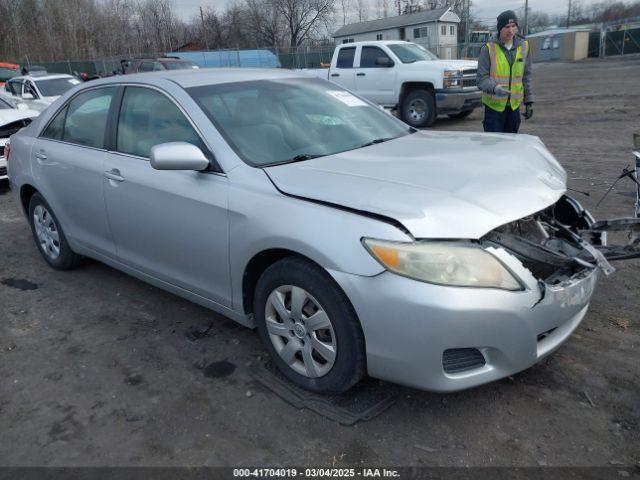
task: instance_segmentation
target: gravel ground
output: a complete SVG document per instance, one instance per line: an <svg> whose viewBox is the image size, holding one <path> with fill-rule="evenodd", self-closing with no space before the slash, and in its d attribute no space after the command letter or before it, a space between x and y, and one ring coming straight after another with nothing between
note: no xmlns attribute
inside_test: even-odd
<svg viewBox="0 0 640 480"><path fill-rule="evenodd" d="M8 193L2 191L0 209L0 465L27 466L293 465L500 466L595 466L640 465L640 298L638 284L640 261L616 262L617 273L601 282L585 320L564 347L543 362L511 378L468 391L445 395L400 388L395 405L375 419L347 428L310 411L295 409L250 378L251 367L265 355L255 333L200 307L93 261L72 272L53 272L40 258L25 220ZM524 123L521 132L540 136L569 172L569 187L590 192L591 196L575 195L591 209L623 167L631 163L632 132L640 130L640 57L534 65L536 101L534 119ZM598 218L632 215L633 186L625 179L593 214ZM435 128L445 130L481 130L481 110L465 120L442 120ZM194 329L207 334L193 336Z"/></svg>

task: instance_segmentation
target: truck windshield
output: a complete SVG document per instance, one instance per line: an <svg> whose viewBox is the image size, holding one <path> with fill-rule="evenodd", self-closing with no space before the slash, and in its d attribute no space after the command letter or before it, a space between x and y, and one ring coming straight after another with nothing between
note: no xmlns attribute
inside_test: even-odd
<svg viewBox="0 0 640 480"><path fill-rule="evenodd" d="M266 80L210 85L188 88L187 91L200 106L234 150L247 163L254 166L264 166L301 161L355 149L407 135L413 130L389 114L336 85L320 79L306 78Z"/></svg>
<svg viewBox="0 0 640 480"><path fill-rule="evenodd" d="M170 62L164 62L164 66L169 70L192 69L198 69L199 67L193 63L188 61L172 61Z"/></svg>
<svg viewBox="0 0 640 480"><path fill-rule="evenodd" d="M415 44L407 43L405 44L391 44L387 45L402 63L413 63L417 61L429 61L438 60L437 56L420 46Z"/></svg>
<svg viewBox="0 0 640 480"><path fill-rule="evenodd" d="M38 80L36 82L38 88L43 96L47 97L52 96L59 96L76 85L82 83L78 80L70 77L68 78L58 78Z"/></svg>

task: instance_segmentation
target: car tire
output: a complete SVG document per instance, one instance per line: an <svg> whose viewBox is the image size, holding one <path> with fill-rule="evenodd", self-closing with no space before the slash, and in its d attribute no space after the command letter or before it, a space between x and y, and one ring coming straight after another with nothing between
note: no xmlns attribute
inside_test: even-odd
<svg viewBox="0 0 640 480"><path fill-rule="evenodd" d="M83 258L71 250L59 222L48 203L38 192L31 196L28 209L29 217L29 221L34 239L37 247L44 260L53 268L57 270L68 270L76 267L82 262Z"/></svg>
<svg viewBox="0 0 640 480"><path fill-rule="evenodd" d="M449 118L454 119L463 119L469 116L473 111L473 108L472 110L468 110L464 111L454 114L448 114Z"/></svg>
<svg viewBox="0 0 640 480"><path fill-rule="evenodd" d="M415 128L422 128L432 126L437 118L436 102L432 92L425 90L413 90L405 96L402 102L401 112L403 121Z"/></svg>
<svg viewBox="0 0 640 480"><path fill-rule="evenodd" d="M344 392L359 382L366 373L365 343L361 327L353 307L343 291L326 271L305 258L293 256L279 261L267 268L258 280L254 297L254 314L259 335L277 367L288 379L303 389L324 394L335 394Z"/></svg>

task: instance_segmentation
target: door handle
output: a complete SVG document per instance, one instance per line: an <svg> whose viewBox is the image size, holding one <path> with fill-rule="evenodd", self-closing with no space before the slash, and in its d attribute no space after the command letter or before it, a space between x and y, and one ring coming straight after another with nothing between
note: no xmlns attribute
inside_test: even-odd
<svg viewBox="0 0 640 480"><path fill-rule="evenodd" d="M36 152L34 156L40 162L47 160L47 155L42 151L38 152Z"/></svg>
<svg viewBox="0 0 640 480"><path fill-rule="evenodd" d="M114 170L104 172L104 175L107 179L112 180L118 182L123 182L125 179L120 174L119 170L115 169L112 169Z"/></svg>
<svg viewBox="0 0 640 480"><path fill-rule="evenodd" d="M341 75L337 73L333 73L332 72L331 77L338 77Z"/></svg>
<svg viewBox="0 0 640 480"><path fill-rule="evenodd" d="M367 74L363 73L357 73L356 76L364 76Z"/></svg>

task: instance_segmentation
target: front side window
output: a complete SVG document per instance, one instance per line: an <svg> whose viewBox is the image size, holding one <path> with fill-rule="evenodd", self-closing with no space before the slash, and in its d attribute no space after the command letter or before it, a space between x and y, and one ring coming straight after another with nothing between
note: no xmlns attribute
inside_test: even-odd
<svg viewBox="0 0 640 480"><path fill-rule="evenodd" d="M251 165L260 167L310 159L355 149L410 134L409 127L382 110L365 102L339 86L323 80L294 78L296 79L267 80L216 84L189 88L186 90L212 121L216 127L239 156Z"/></svg>
<svg viewBox="0 0 640 480"><path fill-rule="evenodd" d="M360 68L381 68L384 66L376 64L377 58L386 58L390 60L387 54L383 50L378 47L364 46L362 49L360 63Z"/></svg>
<svg viewBox="0 0 640 480"><path fill-rule="evenodd" d="M182 141L190 143L205 151L206 149L202 141L188 120L176 105L165 95L153 89L137 87L127 87L124 93L117 130L117 152L148 158L152 147L162 143Z"/></svg>
<svg viewBox="0 0 640 480"><path fill-rule="evenodd" d="M356 47L350 47L348 48L343 48L339 51L336 66L338 68L353 68L353 62L354 62Z"/></svg>
<svg viewBox="0 0 640 480"><path fill-rule="evenodd" d="M155 63L146 61L141 63L139 68L139 72L149 72L154 70L154 64Z"/></svg>
<svg viewBox="0 0 640 480"><path fill-rule="evenodd" d="M109 110L112 99L116 91L116 87L108 87L88 91L77 96L69 103L62 138L63 141L80 145L97 148L104 148L104 143L107 120Z"/></svg>
<svg viewBox="0 0 640 480"><path fill-rule="evenodd" d="M24 88L23 93L30 94L32 95L34 99L38 99L38 95L32 83L28 81L27 80L24 84Z"/></svg>

